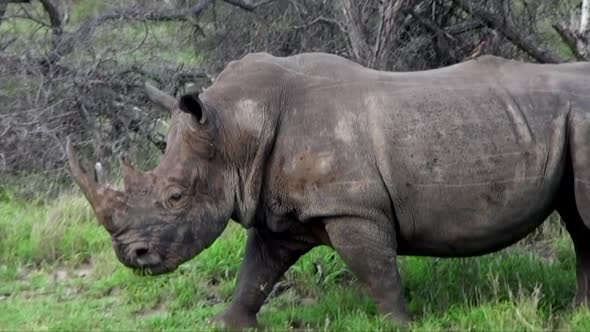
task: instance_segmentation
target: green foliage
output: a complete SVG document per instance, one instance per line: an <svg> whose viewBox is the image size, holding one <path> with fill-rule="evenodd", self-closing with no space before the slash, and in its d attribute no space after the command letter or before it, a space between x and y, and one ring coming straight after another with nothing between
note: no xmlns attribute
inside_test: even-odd
<svg viewBox="0 0 590 332"><path fill-rule="evenodd" d="M98 226L86 201L78 193L66 193L53 202L31 204L16 199L4 188L0 201L0 330L213 330L208 320L226 306L231 297L244 249L245 231L232 223L219 240L203 253L171 274L157 277L143 277L135 275L116 260L108 235ZM406 297L415 320L409 328L416 331L451 330L589 330L590 312L586 309L572 309L571 304L575 289L574 257L572 244L554 219L531 239L501 252L476 258L448 259L405 257L400 259ZM365 330L386 331L398 329L392 323L378 314L374 303L333 250L323 247L314 250L299 261L285 276L259 315L261 320L271 330L297 329L326 331L339 330Z"/></svg>

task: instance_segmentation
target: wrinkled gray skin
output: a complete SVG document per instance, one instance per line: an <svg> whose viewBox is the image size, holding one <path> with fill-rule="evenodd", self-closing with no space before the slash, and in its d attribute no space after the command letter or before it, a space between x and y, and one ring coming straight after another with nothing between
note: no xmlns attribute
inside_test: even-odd
<svg viewBox="0 0 590 332"><path fill-rule="evenodd" d="M169 272L210 245L226 226L230 217L248 229L247 249L234 296L229 308L217 318L227 326L238 329L257 325L256 314L275 283L298 258L317 245L331 245L362 282L366 283L381 312L398 322L408 321L396 259L398 255L457 257L490 253L517 242L541 224L556 209L564 220L577 251L578 303L590 300L590 64L535 65L486 56L475 60L441 69L409 73L376 72L334 55L315 53L279 58L264 54L252 54L228 65L213 85L202 94L182 96L177 104L168 99L163 103L172 108L172 128L160 166L143 175L126 165L125 192L84 190L100 218L111 234L116 252L124 264L156 273Z"/></svg>

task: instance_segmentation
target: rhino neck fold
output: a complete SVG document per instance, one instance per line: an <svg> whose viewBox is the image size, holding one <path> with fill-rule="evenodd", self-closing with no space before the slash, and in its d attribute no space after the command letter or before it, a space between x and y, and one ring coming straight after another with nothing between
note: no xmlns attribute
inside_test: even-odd
<svg viewBox="0 0 590 332"><path fill-rule="evenodd" d="M236 167L236 176L237 180L235 194L236 203L234 212L232 218L240 223L243 227L248 228L252 227L255 222L255 216L259 205L264 179L264 175L274 146L276 129L271 131L272 132L261 135L261 139L252 159L248 162Z"/></svg>
<svg viewBox="0 0 590 332"><path fill-rule="evenodd" d="M262 190L267 167L272 154L280 122L280 112L276 111L270 119L265 120L255 140L256 148L250 147L249 150L254 152L247 158L243 159L244 162L236 165L235 174L236 179L235 200L236 200L235 209L232 218L238 222L245 228L249 228L253 226L255 222L255 217L258 209L262 194ZM238 147L243 148L243 142L236 142ZM266 106L265 109L270 109Z"/></svg>
<svg viewBox="0 0 590 332"><path fill-rule="evenodd" d="M219 119L221 138L221 143L225 159L231 163L235 202L232 217L246 228L252 227L261 197L261 190L263 186L265 170L271 157L276 137L281 121L282 112L289 109L291 100L293 77L279 77L289 74L282 71L272 75L260 76L260 72L254 64L246 73L234 76L232 72L222 73L214 84L200 95L201 100L207 104L214 105Z"/></svg>

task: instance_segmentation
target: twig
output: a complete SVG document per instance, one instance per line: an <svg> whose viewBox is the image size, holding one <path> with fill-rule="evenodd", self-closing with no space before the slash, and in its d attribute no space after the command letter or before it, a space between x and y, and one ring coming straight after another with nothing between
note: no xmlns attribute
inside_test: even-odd
<svg viewBox="0 0 590 332"><path fill-rule="evenodd" d="M256 3L251 3L251 1L245 0L222 0L225 2L234 6L238 7L247 11L252 11L261 6L269 3L275 0L263 0Z"/></svg>
<svg viewBox="0 0 590 332"><path fill-rule="evenodd" d="M334 19L328 18L324 16L319 16L304 25L294 26L295 29L304 29L309 27L320 22L326 23L337 26L341 32L346 33L346 29L342 24L342 23Z"/></svg>
<svg viewBox="0 0 590 332"><path fill-rule="evenodd" d="M510 21L500 15L490 12L485 9L478 6L472 2L467 0L452 0L466 12L471 14L480 19L487 25L499 32L511 42L537 61L543 63L558 63L565 62L565 60L549 51L550 50L543 49L534 43L528 38L521 35L516 27L514 27Z"/></svg>
<svg viewBox="0 0 590 332"><path fill-rule="evenodd" d="M588 61L580 52L578 48L579 39L574 32L568 29L560 23L556 23L551 26L556 30L556 31L564 42L568 47L577 60L584 61Z"/></svg>
<svg viewBox="0 0 590 332"><path fill-rule="evenodd" d="M414 17L423 25L429 30L432 32L441 36L443 36L452 41L456 41L456 38L446 31L442 29L434 22L428 18L422 16L417 13L412 9L408 10L409 15L410 14Z"/></svg>
<svg viewBox="0 0 590 332"><path fill-rule="evenodd" d="M5 44L0 46L0 51L4 51L5 50L13 43L18 39L15 37L8 40L8 41L4 43Z"/></svg>

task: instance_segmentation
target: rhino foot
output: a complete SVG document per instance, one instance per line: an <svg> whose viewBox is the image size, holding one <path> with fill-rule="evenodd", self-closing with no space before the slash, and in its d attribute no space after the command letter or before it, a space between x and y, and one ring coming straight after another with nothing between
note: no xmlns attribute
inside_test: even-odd
<svg viewBox="0 0 590 332"><path fill-rule="evenodd" d="M243 313L236 312L230 308L217 315L212 319L212 323L223 330L232 331L257 330L263 330L263 328L258 322L255 315L254 316Z"/></svg>

